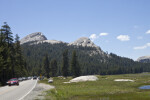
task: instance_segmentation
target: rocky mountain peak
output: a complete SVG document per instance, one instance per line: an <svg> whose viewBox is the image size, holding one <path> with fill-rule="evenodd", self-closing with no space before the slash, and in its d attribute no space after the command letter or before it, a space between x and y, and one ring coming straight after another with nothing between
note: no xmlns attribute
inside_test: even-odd
<svg viewBox="0 0 150 100"><path fill-rule="evenodd" d="M28 42L41 41L47 40L47 38L40 32L34 32L36 33L32 33L28 35L22 39L20 41L21 44L23 44Z"/></svg>
<svg viewBox="0 0 150 100"><path fill-rule="evenodd" d="M68 44L71 45L82 46L86 47L84 46L91 47L97 47L89 38L85 37L82 37L80 38L75 41L71 43Z"/></svg>
<svg viewBox="0 0 150 100"><path fill-rule="evenodd" d="M89 38L85 37L82 37L73 42L68 44L68 46L72 45L76 46L89 47L95 48L95 50L91 50L91 52L89 49L89 54L90 56L100 54L102 56L109 56L105 54L106 53L102 51L100 47L94 44Z"/></svg>
<svg viewBox="0 0 150 100"><path fill-rule="evenodd" d="M141 57L140 57L136 60L139 62L150 63L150 56L143 56Z"/></svg>

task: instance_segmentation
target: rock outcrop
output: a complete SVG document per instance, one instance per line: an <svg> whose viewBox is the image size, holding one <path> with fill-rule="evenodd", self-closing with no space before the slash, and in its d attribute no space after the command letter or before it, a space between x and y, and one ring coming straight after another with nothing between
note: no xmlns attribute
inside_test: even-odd
<svg viewBox="0 0 150 100"><path fill-rule="evenodd" d="M89 38L85 37L82 37L73 42L68 44L69 45L73 45L87 47L97 47Z"/></svg>
<svg viewBox="0 0 150 100"><path fill-rule="evenodd" d="M37 33L32 33L28 35L22 39L20 40L20 44L22 44L30 42L41 41L47 40L47 38L40 32L35 32Z"/></svg>
<svg viewBox="0 0 150 100"><path fill-rule="evenodd" d="M43 41L39 41L35 44L43 43L47 43L54 44L65 43L65 42L54 40L45 40Z"/></svg>
<svg viewBox="0 0 150 100"><path fill-rule="evenodd" d="M22 39L20 41L21 44L27 43L31 42L30 45L34 44L45 43L56 44L60 43L64 43L65 42L54 40L47 40L47 38L40 32L35 32L37 33L32 33L28 35Z"/></svg>
<svg viewBox="0 0 150 100"><path fill-rule="evenodd" d="M89 47L95 48L95 50L89 51L89 54L90 56L100 54L102 56L106 56L105 52L102 51L100 47L95 45L89 38L85 37L82 37L73 42L68 44L69 46L72 45L76 46ZM107 54L107 56L108 56L108 55Z"/></svg>
<svg viewBox="0 0 150 100"><path fill-rule="evenodd" d="M71 83L76 82L80 82L93 81L97 81L98 79L98 77L93 75L89 75L85 76L80 76L72 79L68 82L63 82L66 83Z"/></svg>
<svg viewBox="0 0 150 100"><path fill-rule="evenodd" d="M138 62L149 63L150 63L150 56L141 56L143 57L139 57L137 60Z"/></svg>

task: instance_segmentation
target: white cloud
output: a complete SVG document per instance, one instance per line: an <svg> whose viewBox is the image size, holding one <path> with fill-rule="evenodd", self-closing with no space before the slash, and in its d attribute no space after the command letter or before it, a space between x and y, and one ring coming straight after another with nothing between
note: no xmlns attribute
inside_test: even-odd
<svg viewBox="0 0 150 100"><path fill-rule="evenodd" d="M149 29L146 33L146 34L150 34L150 30Z"/></svg>
<svg viewBox="0 0 150 100"><path fill-rule="evenodd" d="M132 48L136 50L143 49L147 49L145 48L150 47L150 43L147 43L143 46L139 46Z"/></svg>
<svg viewBox="0 0 150 100"><path fill-rule="evenodd" d="M108 33L100 33L99 36L104 36L108 35Z"/></svg>
<svg viewBox="0 0 150 100"><path fill-rule="evenodd" d="M97 38L99 37L95 34L91 34L89 38L93 41Z"/></svg>
<svg viewBox="0 0 150 100"><path fill-rule="evenodd" d="M133 49L137 50L140 49L144 49L148 47L146 46L137 46L139 47L134 47Z"/></svg>
<svg viewBox="0 0 150 100"><path fill-rule="evenodd" d="M150 45L150 43L145 44L149 47Z"/></svg>
<svg viewBox="0 0 150 100"><path fill-rule="evenodd" d="M131 38L127 35L120 35L116 37L118 38L117 39L121 41L129 41L130 39Z"/></svg>
<svg viewBox="0 0 150 100"><path fill-rule="evenodd" d="M92 34L88 37L93 41L96 39L100 38L100 36L105 36L109 34L107 33L100 33L99 35L95 34Z"/></svg>

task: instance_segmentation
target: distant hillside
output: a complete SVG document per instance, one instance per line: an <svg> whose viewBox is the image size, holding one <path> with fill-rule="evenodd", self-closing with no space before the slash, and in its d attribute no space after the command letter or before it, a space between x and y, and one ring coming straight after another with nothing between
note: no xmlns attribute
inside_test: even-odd
<svg viewBox="0 0 150 100"><path fill-rule="evenodd" d="M72 46L68 46L68 45L63 43L57 44L42 43L42 44L31 45L27 44L22 45L23 51L23 53L27 61L28 68L31 70L33 69L31 68L37 68L42 66L42 64L43 58L45 54L48 54L50 59L56 59L58 63L58 66L61 67L62 55L63 51L67 49L68 49L69 53L69 57L71 60L71 55L74 49L75 50L76 50L79 62L80 62L80 66L82 66L82 70L83 74L86 74L99 73L99 70L98 70L101 65L101 67L105 66L103 64L108 57L107 54L104 53L103 55L99 56L101 54L97 54L100 52L96 50L96 48L89 47L85 47L79 46L80 47Z"/></svg>
<svg viewBox="0 0 150 100"><path fill-rule="evenodd" d="M96 74L115 74L134 73L146 72L150 71L150 64L141 63L139 62L135 62L131 59L118 56L112 53L108 54L101 50L101 48L97 46L89 39L85 37L80 38L78 39L74 42L70 43L66 43L61 41L53 40L40 40L36 39L37 40L31 39L36 37L34 37L30 38L29 38L28 42L26 42L22 44L23 52L27 62L27 68L33 73L40 74L40 70L41 72L43 58L45 54L48 54L50 60L55 59L57 60L58 64L58 71L60 76L61 74L62 58L62 54L64 50L68 49L69 53L69 57L71 60L71 55L74 49L75 50L76 50L78 58L79 63L81 67L81 70L83 75ZM39 34L38 35L34 35L39 38L41 35Z"/></svg>

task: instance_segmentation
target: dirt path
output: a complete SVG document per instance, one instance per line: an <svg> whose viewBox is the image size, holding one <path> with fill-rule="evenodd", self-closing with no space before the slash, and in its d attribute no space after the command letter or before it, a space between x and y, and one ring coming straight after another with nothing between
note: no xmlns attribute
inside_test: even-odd
<svg viewBox="0 0 150 100"><path fill-rule="evenodd" d="M54 86L49 85L42 83L37 83L36 87L32 90L30 94L29 94L22 100L37 100L35 99L44 100L45 99L44 96L46 95L45 91L47 91L47 90L55 88Z"/></svg>

